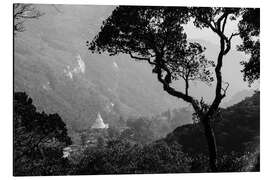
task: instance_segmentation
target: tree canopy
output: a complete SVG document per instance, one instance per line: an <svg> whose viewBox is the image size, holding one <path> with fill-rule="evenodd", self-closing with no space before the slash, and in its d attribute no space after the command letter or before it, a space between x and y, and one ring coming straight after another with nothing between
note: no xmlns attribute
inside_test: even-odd
<svg viewBox="0 0 270 180"><path fill-rule="evenodd" d="M258 8L248 8L243 11L242 19L239 23L238 27L239 27L240 36L244 42L237 48L241 51L245 52L245 53L250 55L250 58L246 61L242 61L241 63L244 67L242 71L244 74L244 80L249 82L249 84L253 83L255 80L259 79L260 75L260 41L259 37L260 33L260 9Z"/></svg>
<svg viewBox="0 0 270 180"><path fill-rule="evenodd" d="M14 95L14 175L25 175L23 174L31 175L43 175L55 173L55 174L60 173L61 169L59 166L63 163L62 158L62 149L67 146L71 144L71 140L67 133L66 125L58 114L49 114L37 112L36 107L32 104L32 100L26 93L22 92L16 92Z"/></svg>
<svg viewBox="0 0 270 180"><path fill-rule="evenodd" d="M223 81L221 72L223 57L231 50L231 41L233 37L240 34L236 32L228 36L225 32L225 28L228 20L235 20L240 14L243 9L237 8L209 8L169 7L147 7L125 6L120 6L115 9L110 17L104 21L100 31L93 41L86 43L92 52L107 52L111 55L115 55L121 53L129 54L131 58L140 61L145 61L153 66L153 73L157 73L157 78L163 85L163 89L171 95L182 99L187 102L191 103L197 112L201 111L200 105L198 101L188 93L190 80L199 80L209 84L214 80L211 73L210 68L215 66L216 84L216 97L210 109L210 115L217 108L221 101L225 96L229 84ZM205 49L199 43L193 42L187 42L187 35L182 26L189 21L193 21L194 25L199 28L208 28L214 32L220 39L220 51L216 62L210 61L206 59L203 53ZM185 85L185 91L177 90L170 85L172 80L184 79Z"/></svg>
<svg viewBox="0 0 270 180"><path fill-rule="evenodd" d="M183 25L187 23L190 18L189 9L184 7L148 7L144 6L140 7L130 6L120 6L115 9L110 17L104 21L103 25L99 33L92 42L87 42L89 49L93 52L107 52L111 55L115 55L121 53L128 54L133 59L140 61L145 61L154 67L152 72L157 74L157 79L163 84L163 88L170 94L189 102L192 100L188 95L188 86L190 80L200 80L209 84L214 81L208 68L213 67L214 63L206 59L203 53L204 53L205 48L198 43L194 42L187 42L187 36L184 30ZM186 82L185 94L179 91L178 92L169 85L173 80L177 80L181 78Z"/></svg>
<svg viewBox="0 0 270 180"><path fill-rule="evenodd" d="M193 107L198 118L203 124L209 149L210 161L211 170L216 170L216 163L217 151L214 133L210 120L215 118L222 100L226 96L226 92L229 86L229 82L224 82L222 75L223 58L231 49L231 41L233 37L239 35L239 32L235 32L229 35L226 32L226 26L228 21L236 20L243 12L242 8L198 7L147 7L125 6L120 6L115 9L110 17L104 21L101 30L95 38L90 42L87 41L88 48L93 52L107 52L111 55L115 55L120 53L129 54L131 58L140 61L145 61L154 67L152 72L157 74L157 79L163 85L163 89L169 94L190 103ZM191 20L197 28L208 28L219 37L219 49L218 56L215 63L206 59L203 53L205 49L199 43L187 41L187 35L182 26ZM214 79L209 68L214 66L215 78L216 82L215 89L215 97L212 103L209 105L204 102L203 98L199 101L189 94L189 80L198 80L210 84ZM181 79L185 82L185 90L177 90L172 86L171 81ZM248 28L241 28L248 18L244 17L239 26L242 38L246 36L242 34ZM244 44L245 50L247 49Z"/></svg>

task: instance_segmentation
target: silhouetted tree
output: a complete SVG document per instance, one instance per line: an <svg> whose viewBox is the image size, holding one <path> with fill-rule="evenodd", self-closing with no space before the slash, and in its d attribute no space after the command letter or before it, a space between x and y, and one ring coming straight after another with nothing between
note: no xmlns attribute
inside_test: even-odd
<svg viewBox="0 0 270 180"><path fill-rule="evenodd" d="M67 133L66 125L58 114L52 114L48 115L43 112L41 113L37 112L35 107L32 103L32 99L24 92L16 92L14 95L14 160L14 175L44 175L51 172L46 170L46 169L52 168L57 164L53 164L62 161L62 149L67 146L71 144L71 140ZM31 169L35 162L36 163L35 167L39 166L42 169L35 171Z"/></svg>
<svg viewBox="0 0 270 180"><path fill-rule="evenodd" d="M43 15L45 13L42 13L31 4L27 4L15 3L13 6L13 20L14 18L13 30L15 35L17 32L21 32L25 31L24 23L26 19L36 19Z"/></svg>
<svg viewBox="0 0 270 180"><path fill-rule="evenodd" d="M249 82L249 85L259 78L260 76L260 41L259 37L260 31L260 9L258 8L248 8L250 9L245 9L243 12L242 19L239 23L238 27L239 27L240 36L244 42L237 48L241 51L245 52L245 53L250 55L250 57L248 61L242 61L241 63L244 67L242 71L244 74L244 80Z"/></svg>
<svg viewBox="0 0 270 180"><path fill-rule="evenodd" d="M223 61L223 57L231 50L231 41L233 37L239 35L239 33L234 33L228 36L225 32L227 21L234 20L239 16L241 9L237 8L195 8L173 7L148 7L120 6L115 9L110 17L104 21L101 30L91 43L87 42L89 49L93 52L107 52L111 55L116 55L120 53L128 54L132 58L138 61L145 61L153 66L153 73L157 74L158 81L163 85L163 89L172 96L179 98L192 105L196 113L196 116L202 124L204 128L205 136L207 140L209 151L209 163L212 171L216 171L217 153L216 142L212 125L213 120L218 112L221 101L226 95L229 84L223 81L221 72ZM203 56L204 48L199 43L186 41L186 34L183 30L183 24L192 21L197 28L208 28L214 32L219 38L219 50L216 65L211 61L209 61ZM215 97L213 101L210 105L206 104L203 99L199 100L189 94L189 81L197 80L210 84L214 80L210 71L210 67L215 67L215 78L216 82L215 91ZM175 89L172 85L172 81L181 79L184 80L185 90L183 91Z"/></svg>

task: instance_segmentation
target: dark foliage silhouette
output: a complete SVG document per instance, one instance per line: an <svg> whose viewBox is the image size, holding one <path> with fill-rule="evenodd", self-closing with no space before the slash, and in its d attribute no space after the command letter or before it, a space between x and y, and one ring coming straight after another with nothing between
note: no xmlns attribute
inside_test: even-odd
<svg viewBox="0 0 270 180"><path fill-rule="evenodd" d="M13 30L15 35L17 32L21 32L25 31L24 22L28 19L37 19L45 13L42 13L36 8L31 4L27 4L15 3L13 6L13 20L14 18Z"/></svg>
<svg viewBox="0 0 270 180"><path fill-rule="evenodd" d="M40 136L41 132L36 132L35 126L40 128L44 124L37 122L41 119L36 120L34 128L29 121L38 114L30 98L24 93L15 93L14 110L15 114L14 119L16 127L13 131L20 132L20 137L15 136L14 141L14 150L15 156L27 150L27 153L15 163L15 175L67 175L112 174L157 173L174 173L197 172L204 172L209 171L207 152L207 147L203 136L203 132L200 127L200 123L182 126L176 129L165 138L147 144L140 138L131 138L130 134L124 133L117 133L116 130L108 130L108 136L97 136L97 145L84 148L74 149L69 158L62 158L62 149L71 143L66 133L61 135L51 128L53 136L46 135L49 137L55 137L59 142L52 142L51 138L47 138L38 145L36 149L30 149L30 147ZM217 161L218 167L217 171L221 172L252 171L259 171L259 142L257 137L259 136L259 92L256 92L252 97L248 98L237 104L221 111L223 118L216 123L215 130L217 133L218 148L220 152ZM144 132L144 126L150 122L140 117L138 120L134 119L128 124L132 130L137 129L138 133ZM31 134L33 138L29 147L24 147L21 139ZM238 111L245 115L238 116ZM24 122L24 127L18 122ZM30 139L24 139L25 142L30 141ZM66 130L59 127L64 133ZM147 139L147 132L144 137ZM142 137L137 135L133 137Z"/></svg>
<svg viewBox="0 0 270 180"><path fill-rule="evenodd" d="M62 158L62 149L67 146L71 144L71 140L67 134L67 130L65 124L59 116L58 114L47 114L43 112L37 112L36 107L32 104L32 100L26 93L22 92L15 92L14 95L14 141L14 175L43 175L62 174L61 170L62 171L67 162Z"/></svg>
<svg viewBox="0 0 270 180"><path fill-rule="evenodd" d="M219 171L233 171L237 168L232 165L238 166L238 171L245 171L245 166L250 163L254 166L260 162L258 161L259 155L259 147L260 125L260 94L257 90L252 97L249 97L239 103L227 108L221 110L222 119L216 122L214 129L216 136L218 146L217 147L219 152L219 164L222 165L219 169ZM192 124L186 125L177 128L164 139L168 144L177 142L182 145L183 152L184 152L193 157L199 154L206 156L207 154L207 148L205 140L203 137L203 132L201 129L200 124ZM253 166L254 170L258 171L260 169Z"/></svg>
<svg viewBox="0 0 270 180"><path fill-rule="evenodd" d="M243 42L238 48L241 51L245 52L245 53L250 55L250 57L248 61L242 61L241 63L244 67L242 71L244 74L244 80L249 82L249 84L253 83L255 79L256 80L259 79L260 75L260 41L259 37L260 33L260 9L256 8L251 8L249 9L245 9L243 12L242 20L240 21L238 26L239 26L240 37L242 38Z"/></svg>

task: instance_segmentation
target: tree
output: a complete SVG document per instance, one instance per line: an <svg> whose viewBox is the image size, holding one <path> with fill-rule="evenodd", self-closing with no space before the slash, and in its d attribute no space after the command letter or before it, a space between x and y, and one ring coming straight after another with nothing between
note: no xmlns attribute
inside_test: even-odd
<svg viewBox="0 0 270 180"><path fill-rule="evenodd" d="M25 4L15 3L13 6L13 17L14 21L13 24L13 30L15 35L17 32L21 32L25 31L24 23L26 19L37 19L45 13L42 13L31 4Z"/></svg>
<svg viewBox="0 0 270 180"><path fill-rule="evenodd" d="M147 119L140 117L142 118L134 119L128 119L126 123L127 127L128 128L121 132L121 138L123 138L131 140L139 144L146 144L150 142L154 139L154 135L151 129L151 122Z"/></svg>
<svg viewBox="0 0 270 180"><path fill-rule="evenodd" d="M87 45L92 52L107 52L111 55L115 55L120 53L129 54L130 57L138 61L145 61L153 66L153 71L157 76L158 81L163 85L163 89L169 94L191 104L194 109L196 116L203 125L205 136L207 140L209 152L209 164L212 171L217 171L217 150L215 137L212 125L213 121L219 110L219 105L226 94L229 84L223 81L221 73L223 58L231 50L231 41L233 37L239 35L239 33L234 33L229 36L225 34L226 25L228 20L235 20L241 11L239 8L195 8L173 7L140 7L120 6L115 9L110 17L104 21L101 30L92 42L87 42ZM206 59L203 54L204 48L199 43L193 42L187 42L187 36L182 25L191 20L197 28L208 28L214 32L219 38L219 50L216 64ZM213 101L209 106L203 99L199 100L189 94L189 81L201 81L211 85L214 79L210 73L211 67L215 67L215 97ZM173 87L172 82L181 79L185 86L185 91L178 90Z"/></svg>
<svg viewBox="0 0 270 180"><path fill-rule="evenodd" d="M17 175L45 175L48 173L53 174L49 170L47 171L45 170L53 167L60 164L52 164L55 163L61 163L62 155L62 149L67 146L71 144L71 140L67 133L66 125L58 114L52 114L48 115L44 112L40 113L36 111L36 107L32 104L32 100L26 93L22 92L16 92L14 95L14 137L13 141L14 145L14 174ZM37 167L38 166L45 171L38 170L35 172L32 168L33 166Z"/></svg>
<svg viewBox="0 0 270 180"><path fill-rule="evenodd" d="M244 81L248 80L249 85L259 78L260 76L260 41L259 37L260 31L260 9L258 8L248 8L250 9L245 9L242 13L242 19L239 23L238 28L239 26L240 37L242 38L243 42L239 47L238 45L238 50L245 52L245 53L250 55L250 57L248 61L242 61L241 63L244 67L242 71L244 74Z"/></svg>

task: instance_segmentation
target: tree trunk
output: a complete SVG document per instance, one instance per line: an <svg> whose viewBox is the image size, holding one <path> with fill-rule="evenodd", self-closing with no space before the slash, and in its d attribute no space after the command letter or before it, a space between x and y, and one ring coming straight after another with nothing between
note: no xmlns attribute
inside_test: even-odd
<svg viewBox="0 0 270 180"><path fill-rule="evenodd" d="M202 121L201 121L204 127L204 131L208 146L209 160L209 164L212 172L217 172L217 149L215 136L212 126L211 128L210 118L206 117L207 118L203 118Z"/></svg>
<svg viewBox="0 0 270 180"><path fill-rule="evenodd" d="M185 80L185 86L186 86L185 90L185 94L188 96L189 83L187 77Z"/></svg>

